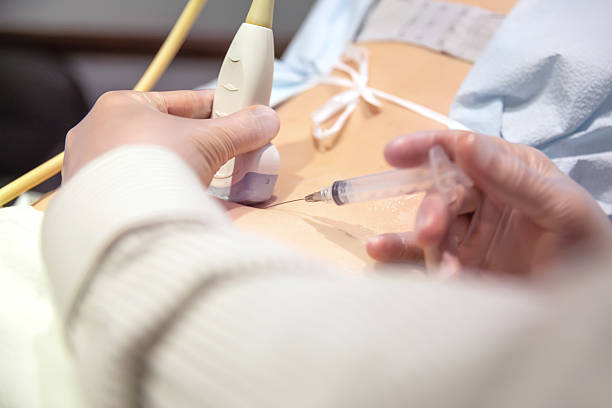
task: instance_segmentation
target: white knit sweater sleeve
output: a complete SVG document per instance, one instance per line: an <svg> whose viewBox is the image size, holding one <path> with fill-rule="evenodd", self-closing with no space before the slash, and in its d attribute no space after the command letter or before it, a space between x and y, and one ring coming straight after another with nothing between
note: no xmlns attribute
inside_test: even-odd
<svg viewBox="0 0 612 408"><path fill-rule="evenodd" d="M43 229L43 251L65 325L67 337L76 358L86 396L93 407L279 407L506 406L495 391L506 386L507 376L496 370L526 330L533 330L538 308L529 295L514 289L486 288L455 284L444 285L396 274L375 275L342 274L304 260L276 244L234 230L219 207L206 194L196 175L176 155L157 147L136 146L117 149L92 162L63 187L46 214Z"/></svg>

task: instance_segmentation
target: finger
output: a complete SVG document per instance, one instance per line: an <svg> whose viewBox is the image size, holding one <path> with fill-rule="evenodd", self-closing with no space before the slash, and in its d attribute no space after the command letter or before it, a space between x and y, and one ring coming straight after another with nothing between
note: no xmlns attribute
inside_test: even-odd
<svg viewBox="0 0 612 408"><path fill-rule="evenodd" d="M400 136L388 143L385 149L385 159L392 165L396 167L411 167L420 165L426 162L428 159L429 150L435 145L441 145L452 160L454 157L454 145L458 134L462 133L462 131L425 131L406 135Z"/></svg>
<svg viewBox="0 0 612 408"><path fill-rule="evenodd" d="M441 258L440 263L436 272L438 277L441 279L446 280L454 278L460 275L462 267L460 260L454 255L448 252L444 252Z"/></svg>
<svg viewBox="0 0 612 408"><path fill-rule="evenodd" d="M433 146L438 145L444 149L451 160L454 160L457 143L458 138L471 134L471 132L454 130L437 130L433 131L426 131L400 136L388 143L385 149L385 157L389 164L400 168L417 166L427 162L429 156L429 151ZM506 143L502 139L490 137L486 137L489 143L499 144L500 143Z"/></svg>
<svg viewBox="0 0 612 408"><path fill-rule="evenodd" d="M417 213L416 224L416 242L423 248L438 246L444 239L447 236L450 224L450 213L445 199L438 192L431 192L426 195L421 204Z"/></svg>
<svg viewBox="0 0 612 408"><path fill-rule="evenodd" d="M480 268L484 266L484 262L489 251L482 248L490 248L497 229L503 212L499 207L489 200L484 200L474 214L469 217L469 223L466 216L460 216L452 226L453 232L457 238L458 253L463 264L468 266Z"/></svg>
<svg viewBox="0 0 612 408"><path fill-rule="evenodd" d="M214 91L210 90L185 90L183 91L153 92L140 94L155 108L161 112L181 117L197 119L206 119L210 118L212 110L214 95Z"/></svg>
<svg viewBox="0 0 612 408"><path fill-rule="evenodd" d="M406 261L414 261L423 259L423 252L421 248L416 245L415 236L411 231L406 233L401 233L385 234L372 238L367 242L366 249L369 255L374 259L383 262Z"/></svg>
<svg viewBox="0 0 612 408"><path fill-rule="evenodd" d="M555 214L555 208L563 194L560 186L532 169L512 151L501 147L496 143L490 143L485 136L471 134L463 134L457 138L456 160L460 167L472 178L483 193L499 204L515 208L526 214L532 220L545 227L554 228L558 220L558 214Z"/></svg>
<svg viewBox="0 0 612 408"><path fill-rule="evenodd" d="M264 146L279 133L280 121L275 111L265 106L255 106L240 111L229 116L208 121L202 125L205 131L198 136L202 145L214 150L219 165L238 155L250 152Z"/></svg>

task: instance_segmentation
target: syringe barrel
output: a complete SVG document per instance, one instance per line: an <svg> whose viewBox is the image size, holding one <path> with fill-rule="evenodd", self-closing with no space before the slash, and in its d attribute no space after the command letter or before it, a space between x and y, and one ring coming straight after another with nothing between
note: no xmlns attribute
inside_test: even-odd
<svg viewBox="0 0 612 408"><path fill-rule="evenodd" d="M417 192L428 191L432 186L432 176L429 166L402 170L395 170L344 180L335 181L331 187L331 195L334 202L338 205L375 200L385 198L409 194Z"/></svg>

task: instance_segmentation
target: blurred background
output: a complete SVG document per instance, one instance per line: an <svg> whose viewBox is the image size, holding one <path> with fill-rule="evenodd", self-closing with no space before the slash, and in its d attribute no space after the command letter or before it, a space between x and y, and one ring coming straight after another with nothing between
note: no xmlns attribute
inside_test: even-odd
<svg viewBox="0 0 612 408"><path fill-rule="evenodd" d="M81 119L99 96L106 91L133 87L148 65L185 5L187 0L0 0L0 88L4 94L0 101L0 185L6 183L61 151L66 132ZM251 0L209 0L185 45L158 85L157 90L191 89L215 78L223 58L236 30L248 12ZM281 56L315 0L277 0L275 17L275 36L277 56ZM37 191L46 192L58 186L60 179L56 177L40 187Z"/></svg>

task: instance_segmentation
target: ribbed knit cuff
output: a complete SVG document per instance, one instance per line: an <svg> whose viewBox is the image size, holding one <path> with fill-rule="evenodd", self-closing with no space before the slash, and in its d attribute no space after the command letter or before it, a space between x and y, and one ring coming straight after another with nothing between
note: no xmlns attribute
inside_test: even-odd
<svg viewBox="0 0 612 408"><path fill-rule="evenodd" d="M88 164L61 188L49 207L43 221L42 236L43 255L62 317L67 318L88 282L91 269L109 246L123 234L130 230L156 224L180 221L196 221L211 225L229 225L229 221L221 209L207 194L196 174L178 155L161 147L141 145L119 148L107 153Z"/></svg>

